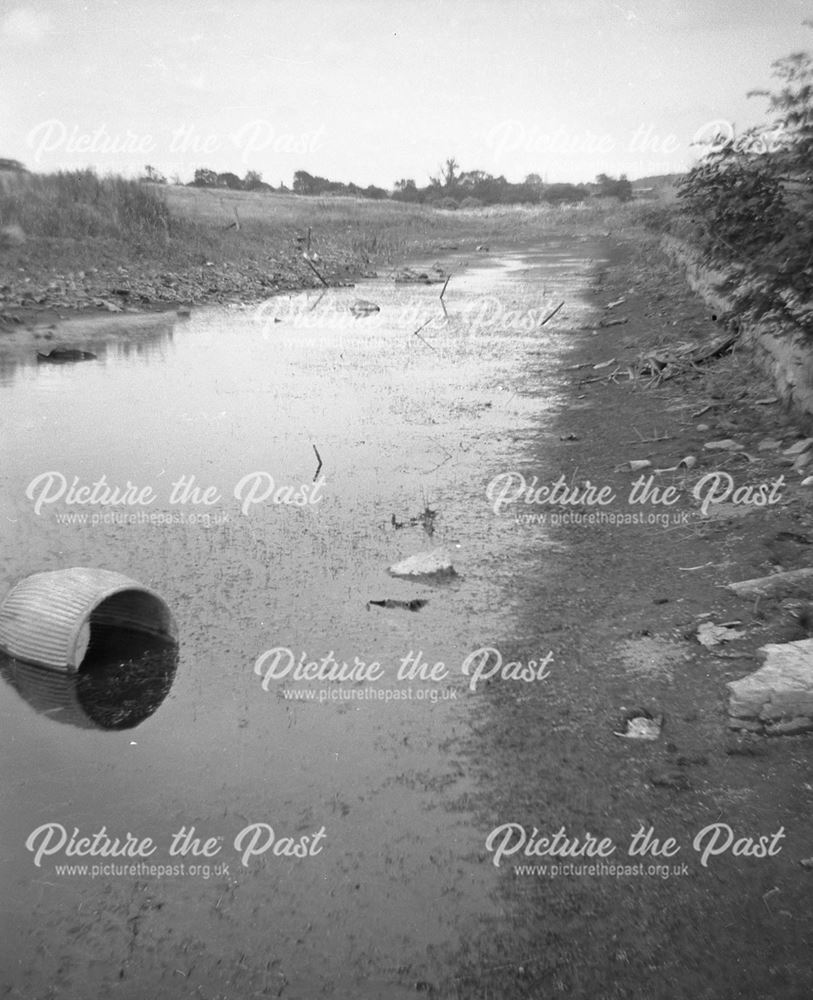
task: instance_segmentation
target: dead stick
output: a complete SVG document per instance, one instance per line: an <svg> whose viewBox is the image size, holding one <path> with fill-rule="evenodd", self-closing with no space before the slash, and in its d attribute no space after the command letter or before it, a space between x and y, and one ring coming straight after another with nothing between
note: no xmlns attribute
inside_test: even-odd
<svg viewBox="0 0 813 1000"><path fill-rule="evenodd" d="M431 321L430 319L420 326L414 331L414 335L418 337L425 345L434 351L436 349L420 335L420 331L426 327Z"/></svg>
<svg viewBox="0 0 813 1000"><path fill-rule="evenodd" d="M540 327L544 326L549 320L553 318L564 305L565 304L564 299L560 304L547 315L541 322Z"/></svg>
<svg viewBox="0 0 813 1000"><path fill-rule="evenodd" d="M311 261L304 257L305 262L316 275L325 287L329 287L328 283L311 262Z"/></svg>
<svg viewBox="0 0 813 1000"><path fill-rule="evenodd" d="M644 443L652 443L669 440L673 440L670 435L666 435L658 437L642 438L631 441L625 441L621 444L628 445L632 445ZM672 470L663 470L666 471L674 471Z"/></svg>
<svg viewBox="0 0 813 1000"><path fill-rule="evenodd" d="M318 461L318 465L315 473L313 481L315 482L322 467L322 460L317 448L315 444L311 444L316 455Z"/></svg>
<svg viewBox="0 0 813 1000"><path fill-rule="evenodd" d="M439 297L442 302L447 287L451 277L451 274L449 274L443 286L443 288Z"/></svg>

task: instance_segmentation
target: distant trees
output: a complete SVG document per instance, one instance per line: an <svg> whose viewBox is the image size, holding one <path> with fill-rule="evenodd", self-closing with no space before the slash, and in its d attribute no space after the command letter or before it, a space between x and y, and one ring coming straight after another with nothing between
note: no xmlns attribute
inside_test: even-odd
<svg viewBox="0 0 813 1000"><path fill-rule="evenodd" d="M160 172L154 167L148 164L144 167L145 173L144 180L154 183L163 184L167 184L167 179L165 175Z"/></svg>
<svg viewBox="0 0 813 1000"><path fill-rule="evenodd" d="M0 158L0 171L6 171L24 173L28 172L25 166L19 161L15 159Z"/></svg>
<svg viewBox="0 0 813 1000"><path fill-rule="evenodd" d="M231 172L224 172L217 175L217 187L225 187L232 190L243 190L243 184L240 178L235 174Z"/></svg>
<svg viewBox="0 0 813 1000"><path fill-rule="evenodd" d="M633 195L631 182L627 178L625 174L621 174L620 178L616 179L601 172L596 178L596 183L599 189L598 194L601 196L613 196L623 203L632 200Z"/></svg>
<svg viewBox="0 0 813 1000"><path fill-rule="evenodd" d="M309 196L353 196L376 200L390 199L397 201L438 205L452 209L464 203L466 207L495 204L575 203L589 197L590 191L582 185L566 184L545 185L539 173L528 174L522 183L512 183L502 175L495 177L483 169L462 170L455 157L448 157L426 186L420 188L413 178L402 177L395 181L391 192L374 184L362 187L352 182L334 181L301 169L294 171L292 185L293 194ZM242 180L232 172L219 173L208 168L199 168L194 171L192 186L264 192L276 190L263 181L261 172L248 170ZM622 174L622 179L605 178L606 185L623 200L631 196L631 185ZM277 191L286 192L287 188L281 183Z"/></svg>
<svg viewBox="0 0 813 1000"><path fill-rule="evenodd" d="M194 171L194 179L191 185L199 187L216 187L218 183L217 179L218 175L215 171L205 168L199 168Z"/></svg>
<svg viewBox="0 0 813 1000"><path fill-rule="evenodd" d="M249 191L273 192L273 187L262 180L262 174L256 171L248 170L242 182L243 189Z"/></svg>

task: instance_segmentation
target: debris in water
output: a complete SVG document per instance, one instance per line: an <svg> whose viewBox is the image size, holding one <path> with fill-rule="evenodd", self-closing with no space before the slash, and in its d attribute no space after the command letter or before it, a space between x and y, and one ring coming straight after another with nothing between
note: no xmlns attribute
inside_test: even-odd
<svg viewBox="0 0 813 1000"><path fill-rule="evenodd" d="M350 307L350 311L358 317L372 314L380 311L380 307L376 304L367 300L356 299Z"/></svg>
<svg viewBox="0 0 813 1000"><path fill-rule="evenodd" d="M543 326L551 319L561 310L565 303L564 299L562 302L547 314L539 324L540 328Z"/></svg>
<svg viewBox="0 0 813 1000"><path fill-rule="evenodd" d="M437 511L431 509L426 505L424 511L419 515L412 517L405 521L398 521L394 513L391 516L391 525L396 531L405 527L413 527L421 525L430 537L434 532L434 522L437 516Z"/></svg>
<svg viewBox="0 0 813 1000"><path fill-rule="evenodd" d="M441 578L457 576L456 572L445 549L441 548L417 554L389 567L388 571L392 576L419 578L424 577Z"/></svg>
<svg viewBox="0 0 813 1000"><path fill-rule="evenodd" d="M386 599L384 600L370 600L367 602L368 606L372 605L389 609L400 609L407 610L411 612L417 612L429 602L424 599L414 599L407 601L395 599Z"/></svg>

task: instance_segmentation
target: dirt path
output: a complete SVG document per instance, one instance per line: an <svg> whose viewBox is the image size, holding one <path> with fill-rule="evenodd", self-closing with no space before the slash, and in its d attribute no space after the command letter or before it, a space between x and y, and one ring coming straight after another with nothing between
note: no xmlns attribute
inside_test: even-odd
<svg viewBox="0 0 813 1000"><path fill-rule="evenodd" d="M558 860L519 854L502 859L503 888L510 919L466 955L453 985L457 996L612 998L667 1000L810 996L813 978L809 963L811 916L810 874L799 863L813 853L811 834L810 735L769 739L728 731L725 683L761 666L758 646L807 637L792 602L743 601L722 588L726 583L808 564L813 522L808 492L779 450L758 448L769 437L789 446L802 434L792 418L783 415L770 387L744 355L726 356L701 371L648 389L621 374L639 351L657 344L717 336L720 327L648 240L627 237L609 244L610 264L598 275L593 299L605 318L625 322L576 332L563 376L569 387L553 436L517 461L518 471L544 485L559 478L611 486L618 499L606 509L622 517L659 512L655 504L629 505L630 486L640 474L618 469L629 460L650 460L653 468L674 468L686 455L696 457L695 467L655 476L657 486L675 485L681 495L667 524L517 524L539 548L539 576L515 578L513 597L522 609L513 636L494 638L505 659L525 660L550 650L556 654L551 679L518 692L516 684L493 684L483 705L475 758L482 762L480 812L483 835L507 822L521 824L527 833L606 837L618 846L610 861L628 865L642 859L626 855L631 836L643 828L680 846L672 862L687 865L668 879L659 875L518 875L514 865ZM705 518L691 489L713 470L730 474L737 486L786 479L779 503L766 508L713 504ZM692 841L705 827L725 823L738 840L785 832L775 857L734 856L734 847L703 865ZM661 739L651 742L618 738L628 709L664 716ZM698 622L742 621L743 639L707 651L695 639ZM735 451L708 451L705 442L735 438L743 446ZM556 510L534 504L508 507L502 517ZM615 381L602 378L620 368Z"/></svg>

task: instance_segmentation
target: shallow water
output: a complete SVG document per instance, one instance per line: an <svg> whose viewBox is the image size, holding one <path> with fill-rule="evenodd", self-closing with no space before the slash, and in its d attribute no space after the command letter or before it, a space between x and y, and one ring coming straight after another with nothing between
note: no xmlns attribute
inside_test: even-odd
<svg viewBox="0 0 813 1000"><path fill-rule="evenodd" d="M508 518L495 518L484 496L490 478L516 464L525 440L540 439L560 388L550 370L567 346L567 330L586 321L583 292L596 248L550 244L532 252L508 254L455 272L441 304L438 286L397 286L382 279L347 289L280 297L258 307L197 311L166 336L141 346L107 345L94 363L18 366L0 380L3 589L29 573L78 564L114 569L156 589L174 612L182 641L167 690L135 729L55 724L59 703L19 695L6 669L0 689L4 804L0 825L0 882L14 919L0 939L0 960L14 996L137 995L400 996L444 973L450 952L499 909L476 826L464 806L471 787L465 750L479 703L460 667L468 654L511 633L513 609L503 590L516 573L543 573L544 535L520 533ZM152 864L208 863L210 874L58 875L55 864L110 861L53 854L36 866L25 838L50 821L90 837L104 825L110 837L153 838ZM254 667L262 653L277 647L294 659L378 662L383 676L374 681L264 680ZM442 545L459 574L444 586L398 580L385 571L398 560ZM271 825L276 847L303 836L319 851L305 858L274 856L273 847L242 864L240 831L259 822ZM109 487L150 489L151 503L138 506L66 503L68 486L92 485L103 477ZM194 837L218 838L211 858L169 856L174 833L194 826ZM449 669L442 681L397 679L398 664L414 653ZM370 606L368 600L428 600L419 612ZM381 312L355 320L348 308L357 297L377 302ZM538 323L564 298L567 307L541 330ZM437 515L411 525L428 508Z"/></svg>

